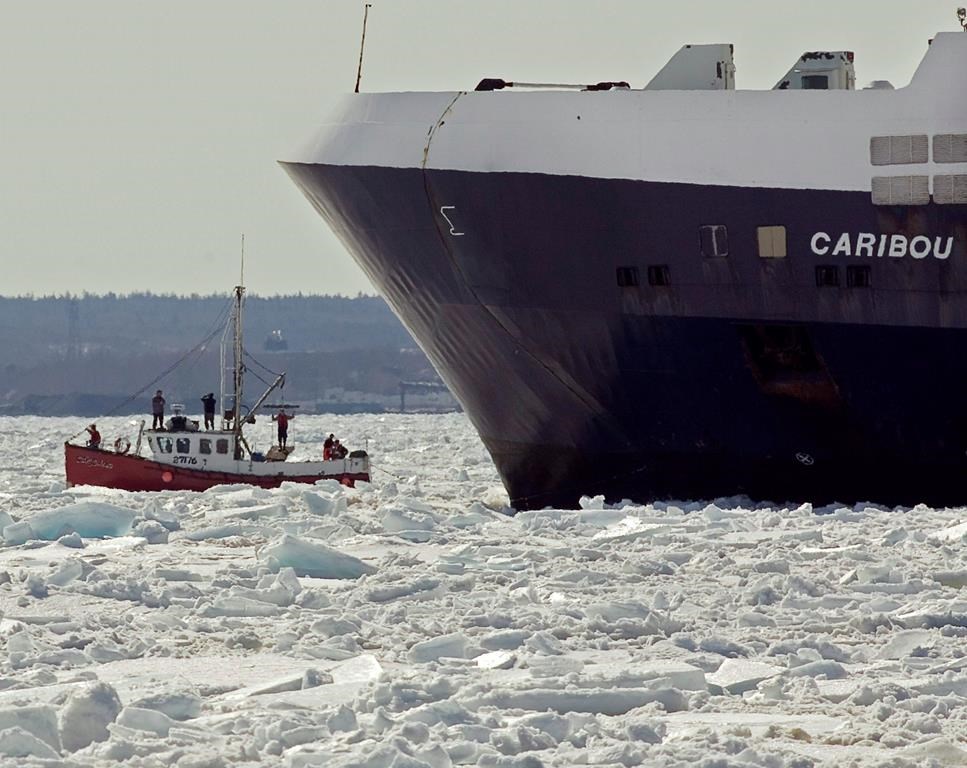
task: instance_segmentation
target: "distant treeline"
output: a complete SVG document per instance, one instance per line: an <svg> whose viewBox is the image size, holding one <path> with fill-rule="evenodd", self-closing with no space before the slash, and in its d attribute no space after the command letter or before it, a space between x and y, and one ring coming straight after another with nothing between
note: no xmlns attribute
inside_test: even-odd
<svg viewBox="0 0 967 768"><path fill-rule="evenodd" d="M115 398L135 393L167 369L174 369L157 384L174 398L192 403L205 392L219 389L219 342L232 305L230 295L183 296L142 294L0 298L0 411L40 412L39 397L69 404L74 396ZM245 299L244 346L254 359L248 362L254 391L263 389L256 376L271 380L271 371L287 371L286 397L307 402L341 398L340 391L390 396L397 392L400 379L435 379L435 374L425 357L381 298L361 295L356 297L300 295L265 297L251 295ZM185 354L210 335L210 343L185 358Z"/></svg>
<svg viewBox="0 0 967 768"><path fill-rule="evenodd" d="M223 321L231 300L228 294L176 296L145 293L118 295L111 293L105 295L0 297L0 352L4 360L25 366L54 358L74 358L103 351L150 352L178 351L190 347ZM357 297L298 295L274 297L247 296L245 312L246 346L252 351L264 349L272 331L279 331L288 350L313 352L384 347L414 346L411 338L381 298L361 295Z"/></svg>

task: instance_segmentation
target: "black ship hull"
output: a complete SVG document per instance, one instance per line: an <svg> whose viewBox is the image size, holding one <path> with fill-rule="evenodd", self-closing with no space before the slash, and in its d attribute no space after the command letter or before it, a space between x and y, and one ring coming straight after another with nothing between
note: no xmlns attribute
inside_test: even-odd
<svg viewBox="0 0 967 768"><path fill-rule="evenodd" d="M674 184L529 173L496 173L288 163L284 167L327 221L415 337L463 406L493 457L515 507L572 506L585 494L638 500L711 498L743 494L762 500L950 505L967 503L967 213L964 206L875 207L868 193ZM784 226L788 258L761 258L759 227ZM702 239L712 225L727 228L727 255L710 253ZM875 233L878 245L858 248L858 233ZM919 236L920 249L888 247L895 235L908 245ZM849 248L834 247L845 235Z"/></svg>

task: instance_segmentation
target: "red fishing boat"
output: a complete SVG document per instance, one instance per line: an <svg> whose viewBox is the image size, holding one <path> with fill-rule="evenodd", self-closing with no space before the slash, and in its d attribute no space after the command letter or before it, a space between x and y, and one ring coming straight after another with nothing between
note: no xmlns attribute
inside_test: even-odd
<svg viewBox="0 0 967 768"><path fill-rule="evenodd" d="M324 479L334 479L347 486L370 479L370 462L366 451L359 450L316 461L287 461L293 448L277 444L264 454L251 449L243 433L244 425L254 422L255 414L264 407L268 396L284 384L285 374L279 374L250 409L242 406L243 380L242 313L245 288L240 285L235 288L233 309L223 335L221 348L222 402L231 404L230 408L223 410L220 429L200 431L197 422L186 417L179 406L173 406L173 413L162 428L146 429L142 420L134 445L128 438L118 438L111 447L104 447L98 440L78 445L76 435L65 443L65 465L67 486L92 485L135 491L187 490L202 491L217 485L242 483L270 488L285 482L312 483ZM224 376L229 370L232 374L230 384ZM232 362L228 364L230 345Z"/></svg>

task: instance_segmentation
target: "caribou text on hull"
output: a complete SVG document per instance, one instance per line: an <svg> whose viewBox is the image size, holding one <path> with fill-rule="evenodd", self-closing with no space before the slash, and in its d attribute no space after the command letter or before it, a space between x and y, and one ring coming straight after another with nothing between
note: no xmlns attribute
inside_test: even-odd
<svg viewBox="0 0 967 768"><path fill-rule="evenodd" d="M852 52L806 53L771 92L734 91L731 45L687 46L642 91L611 82L574 90L525 88L500 80L484 80L476 92L352 94L304 151L282 165L402 319L466 410L497 465L515 506L573 505L581 494L604 493L609 499L692 498L740 494L776 500L967 503L967 99L956 84L967 67L967 33L938 34L908 87L896 89L883 81L855 90Z"/></svg>

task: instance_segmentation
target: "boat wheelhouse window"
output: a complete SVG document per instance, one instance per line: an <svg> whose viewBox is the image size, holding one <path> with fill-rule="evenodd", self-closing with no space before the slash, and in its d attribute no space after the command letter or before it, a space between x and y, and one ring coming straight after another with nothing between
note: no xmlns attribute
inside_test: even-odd
<svg viewBox="0 0 967 768"><path fill-rule="evenodd" d="M758 252L760 258L785 258L787 255L786 232L785 226L766 226L757 228L758 242Z"/></svg>
<svg viewBox="0 0 967 768"><path fill-rule="evenodd" d="M703 256L709 258L725 257L729 255L728 234L727 226L721 225L706 225L700 227L700 245Z"/></svg>
<svg viewBox="0 0 967 768"><path fill-rule="evenodd" d="M872 272L870 266L847 266L847 286L851 288L868 288L872 287Z"/></svg>
<svg viewBox="0 0 967 768"><path fill-rule="evenodd" d="M228 439L222 438L216 441L216 450L218 454L227 454L229 451L229 443Z"/></svg>
<svg viewBox="0 0 967 768"><path fill-rule="evenodd" d="M157 437L156 440L157 442L158 452L165 453L172 453L173 446L173 442L171 438L165 437Z"/></svg>
<svg viewBox="0 0 967 768"><path fill-rule="evenodd" d="M639 275L637 267L618 267L616 271L617 283L619 287L635 287L639 285Z"/></svg>
<svg viewBox="0 0 967 768"><path fill-rule="evenodd" d="M666 265L652 265L648 267L648 281L650 286L666 286L670 285L670 268Z"/></svg>
<svg viewBox="0 0 967 768"><path fill-rule="evenodd" d="M803 75L801 79L801 88L804 90L829 90L829 75Z"/></svg>
<svg viewBox="0 0 967 768"><path fill-rule="evenodd" d="M212 449L211 440L203 438L199 440L199 453L207 455L212 453Z"/></svg>
<svg viewBox="0 0 967 768"><path fill-rule="evenodd" d="M816 277L816 283L818 287L838 287L840 283L839 280L839 268L834 265L822 265L816 267L815 273Z"/></svg>
<svg viewBox="0 0 967 768"><path fill-rule="evenodd" d="M176 449L177 453L182 454L186 454L191 452L191 443L189 438L178 438L176 441Z"/></svg>

